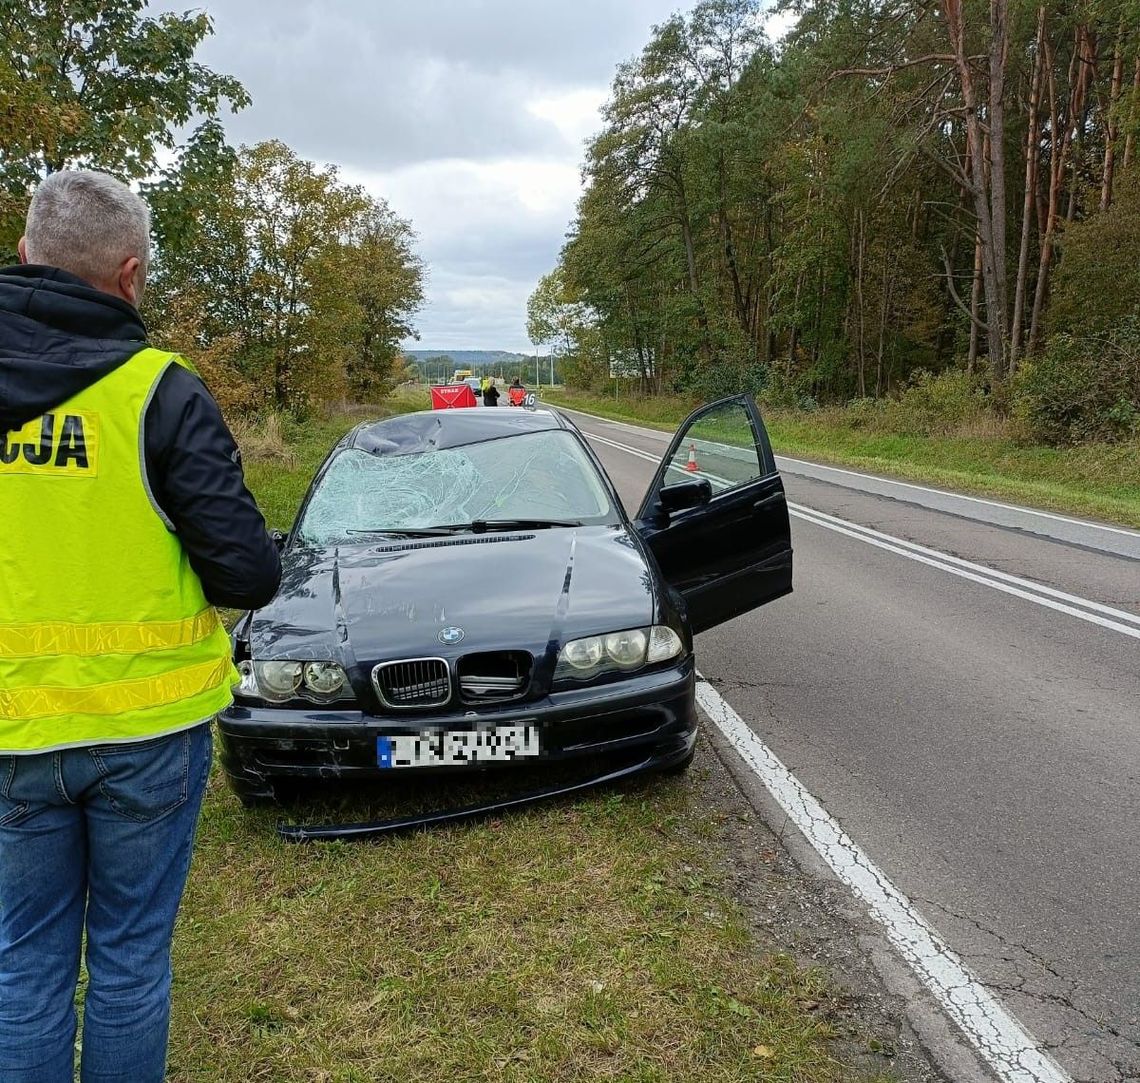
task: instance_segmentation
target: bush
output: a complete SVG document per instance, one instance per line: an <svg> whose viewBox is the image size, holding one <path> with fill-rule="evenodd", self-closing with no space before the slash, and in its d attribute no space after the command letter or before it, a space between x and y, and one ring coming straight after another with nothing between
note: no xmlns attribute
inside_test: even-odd
<svg viewBox="0 0 1140 1083"><path fill-rule="evenodd" d="M692 390L705 401L711 401L732 395L743 394L754 396L758 395L766 385L768 378L768 368L760 365L737 365L729 363L722 363L705 368L696 374L693 384Z"/></svg>
<svg viewBox="0 0 1140 1083"><path fill-rule="evenodd" d="M980 378L963 370L950 369L936 375L924 370L917 373L912 382L887 409L900 428L908 428L925 435L943 435L978 423L992 416L993 406L986 394Z"/></svg>
<svg viewBox="0 0 1140 1083"><path fill-rule="evenodd" d="M810 391L810 381L801 376L789 376L781 370L772 370L769 375L769 379L757 397L759 402L766 408L791 410L812 411L819 408L819 404Z"/></svg>
<svg viewBox="0 0 1140 1083"><path fill-rule="evenodd" d="M1070 444L1096 440L1117 441L1140 436L1140 318L1126 318L1105 334L1054 334L1041 358L1023 367L1014 383L1014 414L1024 423L1029 438L1051 444Z"/></svg>
<svg viewBox="0 0 1140 1083"><path fill-rule="evenodd" d="M296 464L296 455L286 440L282 416L277 413L269 413L259 422L239 418L230 424L245 463L266 462L276 463L287 469L292 469Z"/></svg>
<svg viewBox="0 0 1140 1083"><path fill-rule="evenodd" d="M1081 336L1112 333L1128 318L1140 314L1140 170L1133 169L1120 175L1113 204L1108 210L1067 226L1061 239L1062 255L1052 287L1048 318L1049 331Z"/></svg>
<svg viewBox="0 0 1140 1083"><path fill-rule="evenodd" d="M844 418L851 428L870 432L912 436L975 435L1002 427L980 378L957 368L936 374L923 370L917 373L912 384L893 399L862 398L853 400L843 409Z"/></svg>

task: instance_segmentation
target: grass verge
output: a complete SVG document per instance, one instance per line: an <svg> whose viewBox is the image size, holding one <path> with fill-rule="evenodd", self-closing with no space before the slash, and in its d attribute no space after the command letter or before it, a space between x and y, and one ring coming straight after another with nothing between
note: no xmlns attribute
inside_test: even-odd
<svg viewBox="0 0 1140 1083"><path fill-rule="evenodd" d="M1140 445L1135 443L1083 445L1063 448L1023 445L997 427L985 434L937 435L875 431L861 426L857 416L838 408L808 412L773 410L764 413L775 452L931 484L953 490L1140 527ZM667 430L673 430L694 407L688 400L672 397L641 399L543 391L544 401L578 408L605 417Z"/></svg>
<svg viewBox="0 0 1140 1083"><path fill-rule="evenodd" d="M215 776L206 802L192 876L175 944L176 986L171 1065L173 1083L195 1080L350 1083L567 1080L696 1081L792 1080L809 1083L848 1078L829 1050L835 1031L823 978L752 942L740 914L720 889L703 844L712 826L685 782L653 780L486 824L437 830L373 845L285 846L274 839L271 813L243 814ZM348 819L376 813L365 803L347 801L336 813Z"/></svg>
<svg viewBox="0 0 1140 1083"><path fill-rule="evenodd" d="M445 1083L591 1080L828 1083L853 1077L834 1053L840 1032L825 979L751 937L743 914L725 893L716 855L716 817L692 780L647 779L572 802L553 803L503 820L437 830L369 845L285 846L272 831L278 812L243 813L216 770L207 793L192 873L174 945L176 979L170 1062L172 1083L247 1081L282 1083ZM273 526L287 527L313 468L354 419L341 417L280 430L286 448L249 456L247 475ZM319 797L292 815L357 821L394 812L401 799L352 793ZM456 801L455 784L405 799L418 803Z"/></svg>

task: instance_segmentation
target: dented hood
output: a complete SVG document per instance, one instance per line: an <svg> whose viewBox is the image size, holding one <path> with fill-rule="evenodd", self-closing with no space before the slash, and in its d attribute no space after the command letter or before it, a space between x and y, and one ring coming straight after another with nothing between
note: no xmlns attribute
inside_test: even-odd
<svg viewBox="0 0 1140 1083"><path fill-rule="evenodd" d="M653 581L640 543L625 526L594 526L505 533L463 534L441 539L393 541L343 547L290 549L284 554L282 587L273 603L253 615L248 631L254 659L332 659L351 668L393 659L432 656L449 658L484 650L524 649L538 656L573 637L653 624L655 612ZM462 640L450 645L440 641L443 629L462 629Z"/></svg>

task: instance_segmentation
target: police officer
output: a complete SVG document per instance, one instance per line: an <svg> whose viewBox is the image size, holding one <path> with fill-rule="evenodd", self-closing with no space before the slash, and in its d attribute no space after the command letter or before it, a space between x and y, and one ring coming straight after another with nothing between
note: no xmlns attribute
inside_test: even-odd
<svg viewBox="0 0 1140 1083"><path fill-rule="evenodd" d="M170 945L210 762L212 716L229 703L235 676L227 634L213 607L257 608L271 600L281 578L279 556L243 479L238 450L209 392L182 358L148 346L138 311L150 256L148 208L128 188L102 173L56 172L40 185L31 202L18 266L0 270L0 725L0 1079L7 1083L72 1083L76 1018L74 1003L84 929L88 972L81 1065L82 1080L160 1083L164 1076L171 988Z"/></svg>

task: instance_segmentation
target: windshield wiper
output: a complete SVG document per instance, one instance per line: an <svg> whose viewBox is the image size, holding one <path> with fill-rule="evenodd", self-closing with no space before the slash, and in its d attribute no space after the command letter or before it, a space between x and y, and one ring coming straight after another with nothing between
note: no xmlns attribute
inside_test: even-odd
<svg viewBox="0 0 1140 1083"><path fill-rule="evenodd" d="M374 528L346 529L347 534L384 535L403 538L411 538L441 536L445 536L472 529L464 525L454 525L428 528Z"/></svg>
<svg viewBox="0 0 1140 1083"><path fill-rule="evenodd" d="M469 523L443 525L427 528L372 528L348 529L346 533L353 534L384 535L407 538L446 536L464 532L481 533L495 531L526 529L540 529L583 526L582 522L574 520L519 519L476 519Z"/></svg>
<svg viewBox="0 0 1140 1083"><path fill-rule="evenodd" d="M540 529L566 527L578 527L583 525L580 521L572 520L522 519L479 519L472 521L468 528L473 532L478 533L490 531L520 529Z"/></svg>

